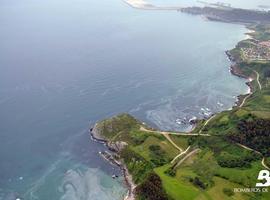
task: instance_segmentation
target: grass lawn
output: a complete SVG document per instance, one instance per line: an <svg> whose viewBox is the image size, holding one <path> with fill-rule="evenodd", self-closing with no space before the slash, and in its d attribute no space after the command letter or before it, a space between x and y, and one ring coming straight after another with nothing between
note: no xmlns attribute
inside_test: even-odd
<svg viewBox="0 0 270 200"><path fill-rule="evenodd" d="M217 200L229 200L233 199L240 200L246 200L250 198L250 197L242 193L236 193L232 196L230 197L225 194L224 194L223 190L224 188L228 188L232 190L235 188L238 188L242 186L237 184L236 184L229 181L225 179L218 177L214 177L213 180L215 184L213 187L208 190L207 189L207 194L212 198L210 199Z"/></svg>
<svg viewBox="0 0 270 200"><path fill-rule="evenodd" d="M229 181L237 183L243 185L247 187L255 187L255 183L257 182L257 178L259 171L263 169L262 164L261 166L261 161L258 161L253 163L251 168L246 169L234 168L223 168L221 167L217 169L217 173L216 174L221 177L228 179Z"/></svg>
<svg viewBox="0 0 270 200"><path fill-rule="evenodd" d="M133 149L147 160L150 161L151 159L149 148L152 145L159 145L164 152L165 152L168 159L170 160L174 158L179 152L175 147L171 145L169 141L165 140L161 140L158 138L154 136L149 136L142 144L135 147L133 147Z"/></svg>
<svg viewBox="0 0 270 200"><path fill-rule="evenodd" d="M255 115L256 117L264 119L270 119L270 112L268 111L252 111L251 113Z"/></svg>
<svg viewBox="0 0 270 200"><path fill-rule="evenodd" d="M165 174L164 171L166 171L167 168L168 170L169 165L167 165L154 169L155 172L159 175L162 180L165 190L168 194L170 196L174 199L177 200L190 200L194 199L200 194L200 190L196 188L190 183L187 181L183 181L178 179L180 178L171 177Z"/></svg>
<svg viewBox="0 0 270 200"><path fill-rule="evenodd" d="M170 137L176 145L177 145L183 149L186 149L188 146L188 137L184 136L170 135Z"/></svg>

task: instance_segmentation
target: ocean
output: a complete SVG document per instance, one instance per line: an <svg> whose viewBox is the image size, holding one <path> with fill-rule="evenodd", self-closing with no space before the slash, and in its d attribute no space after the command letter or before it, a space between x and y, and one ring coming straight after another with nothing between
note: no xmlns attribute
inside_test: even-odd
<svg viewBox="0 0 270 200"><path fill-rule="evenodd" d="M247 93L248 89L244 80L229 74L230 63L224 51L233 48L245 35L245 26L207 21L200 17L184 14L174 11L149 11L133 9L120 0L75 0L48 0L44 1L30 0L2 0L0 4L0 129L0 200L15 200L16 198L28 200L120 200L126 195L127 190L123 183L123 178L118 168L109 164L99 156L98 152L106 148L102 145L91 141L88 129L97 121L123 112L127 112L155 127L166 130L191 130L190 125L186 122L193 118L206 118L216 112L229 109L235 104L237 95ZM113 174L121 175L118 179L111 179Z"/></svg>

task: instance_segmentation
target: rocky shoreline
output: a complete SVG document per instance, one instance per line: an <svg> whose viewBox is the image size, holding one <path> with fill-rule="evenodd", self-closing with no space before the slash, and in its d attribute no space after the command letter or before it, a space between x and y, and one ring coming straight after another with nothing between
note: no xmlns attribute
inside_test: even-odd
<svg viewBox="0 0 270 200"><path fill-rule="evenodd" d="M101 136L97 127L96 123L95 126L89 130L91 138L93 141L98 142L107 146L108 150L109 150L113 153L111 153L107 151L103 152L99 152L102 157L109 162L114 165L118 166L121 170L123 174L125 183L128 189L128 192L126 196L123 200L135 200L135 190L136 186L132 179L132 175L129 173L127 168L123 161L120 160L119 152L124 148L127 144L123 142L119 142L113 143L115 142L110 142Z"/></svg>
<svg viewBox="0 0 270 200"><path fill-rule="evenodd" d="M247 96L252 94L254 90L254 89L251 83L253 80L253 78L249 76L245 75L239 67L237 61L234 57L230 52L228 49L225 53L232 64L231 63L230 70L229 68L231 74L240 78L242 78L248 80L245 84L249 87L249 92L246 94L241 94L237 96L236 106L240 106L245 98Z"/></svg>

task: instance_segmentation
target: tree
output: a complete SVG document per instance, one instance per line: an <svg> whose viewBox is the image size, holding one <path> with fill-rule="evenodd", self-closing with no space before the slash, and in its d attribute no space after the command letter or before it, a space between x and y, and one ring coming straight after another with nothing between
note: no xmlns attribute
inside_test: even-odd
<svg viewBox="0 0 270 200"><path fill-rule="evenodd" d="M147 177L143 183L138 186L137 185L136 192L135 190L137 196L142 199L149 200L168 200L168 198L162 186L162 182L160 178L156 173L152 172L147 176Z"/></svg>

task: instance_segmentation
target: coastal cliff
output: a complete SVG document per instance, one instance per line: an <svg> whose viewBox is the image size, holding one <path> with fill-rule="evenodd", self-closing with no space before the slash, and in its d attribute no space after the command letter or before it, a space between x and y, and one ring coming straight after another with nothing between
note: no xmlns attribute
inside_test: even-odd
<svg viewBox="0 0 270 200"><path fill-rule="evenodd" d="M103 157L111 163L120 167L123 173L128 190L128 193L124 200L135 200L135 190L136 186L132 179L131 175L123 160L120 156L121 152L129 145L125 142L117 139L116 135L123 131L128 131L132 128L138 126L138 121L130 115L126 114L121 115L112 117L111 119L107 119L99 122L95 124L93 128L90 129L91 136L93 140L106 144L108 148L111 152L99 152Z"/></svg>
<svg viewBox="0 0 270 200"><path fill-rule="evenodd" d="M151 162L147 161L144 157L135 151L133 150L144 142L151 134L139 130L143 125L142 123L130 115L128 114L121 114L99 122L91 129L91 134L93 139L106 144L111 151L113 155L111 155L107 152L101 152L101 155L107 160L114 164L118 165L123 171L125 178L126 183L129 190L126 200L132 200L136 197L140 198L145 195L152 195L164 198L166 197L165 193L161 185L161 181L158 175L153 172L154 166ZM151 179L154 179L159 182L154 186L156 187L158 186L157 190L152 194L145 194L145 187L149 187L147 182Z"/></svg>

